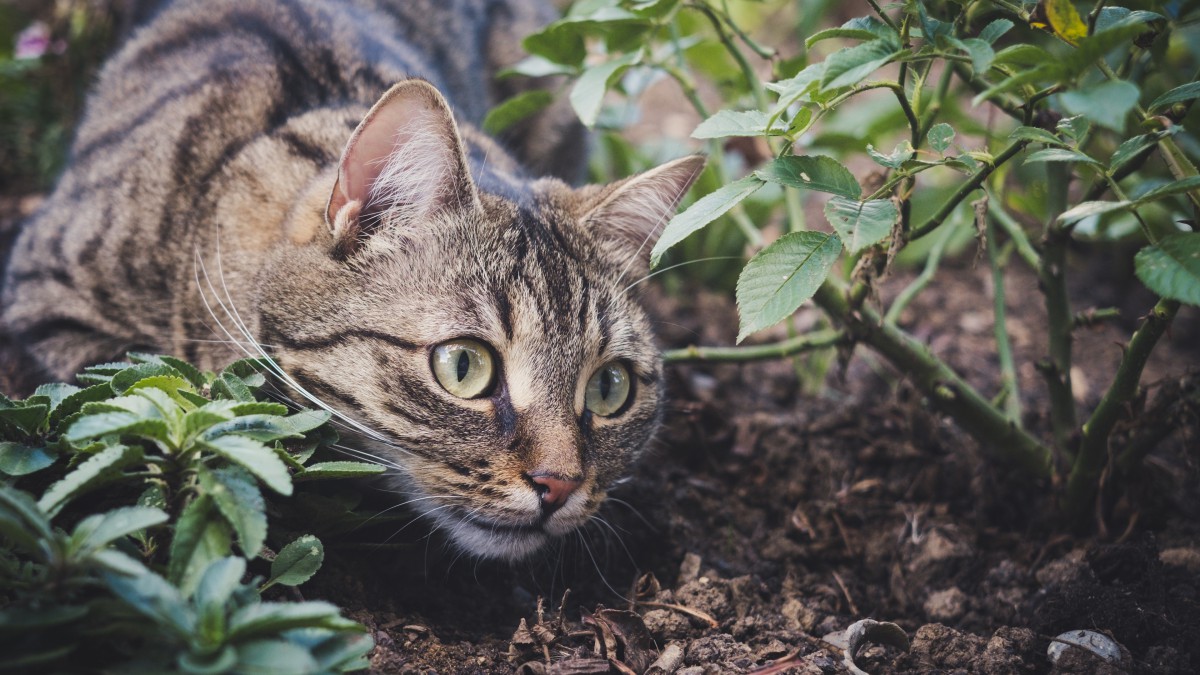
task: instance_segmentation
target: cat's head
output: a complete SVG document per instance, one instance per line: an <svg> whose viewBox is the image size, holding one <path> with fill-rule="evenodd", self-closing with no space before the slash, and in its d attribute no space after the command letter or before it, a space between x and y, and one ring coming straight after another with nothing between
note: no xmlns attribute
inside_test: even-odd
<svg viewBox="0 0 1200 675"><path fill-rule="evenodd" d="M700 157L688 157L612 185L573 189L551 178L527 183L493 169L473 177L463 138L443 97L425 81L409 80L394 87L370 111L347 143L339 167L326 178L324 207L299 216L323 220L309 240L280 252L260 286L261 337L293 380L360 427L350 434L359 446L390 463L396 501L407 502L465 551L480 557L519 559L588 522L614 484L626 476L658 426L662 410L662 369L649 322L631 285L646 273L649 249L704 163ZM476 185L489 180L488 192Z"/></svg>

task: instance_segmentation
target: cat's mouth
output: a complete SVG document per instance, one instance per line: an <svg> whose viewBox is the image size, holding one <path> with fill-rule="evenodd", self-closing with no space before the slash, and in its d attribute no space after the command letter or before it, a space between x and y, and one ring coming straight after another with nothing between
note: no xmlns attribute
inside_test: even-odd
<svg viewBox="0 0 1200 675"><path fill-rule="evenodd" d="M539 550L554 537L574 530L576 526L553 519L540 518L526 523L502 521L482 516L470 509L456 506L438 512L437 517L450 539L471 553L480 557L504 559L514 561L525 558Z"/></svg>

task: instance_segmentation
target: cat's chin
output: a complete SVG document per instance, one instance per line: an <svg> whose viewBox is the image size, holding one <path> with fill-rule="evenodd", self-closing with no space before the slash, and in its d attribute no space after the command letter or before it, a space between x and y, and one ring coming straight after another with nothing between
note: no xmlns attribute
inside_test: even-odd
<svg viewBox="0 0 1200 675"><path fill-rule="evenodd" d="M491 559L515 562L528 558L543 548L554 536L538 526L518 526L490 525L474 520L446 515L438 517L440 528L445 532L452 543L470 555L484 559Z"/></svg>

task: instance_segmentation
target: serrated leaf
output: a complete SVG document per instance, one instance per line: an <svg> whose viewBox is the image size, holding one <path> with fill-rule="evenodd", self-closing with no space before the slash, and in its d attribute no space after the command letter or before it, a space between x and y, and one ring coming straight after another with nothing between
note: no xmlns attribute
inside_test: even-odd
<svg viewBox="0 0 1200 675"><path fill-rule="evenodd" d="M1059 138L1050 132L1040 128L1025 126L1020 126L1013 131L1009 136L1010 141L1022 140L1046 144L1054 146L1065 146L1066 144Z"/></svg>
<svg viewBox="0 0 1200 675"><path fill-rule="evenodd" d="M189 363L180 359L166 355L159 355L158 360L175 369L198 390L204 387L206 383L205 377L196 367Z"/></svg>
<svg viewBox="0 0 1200 675"><path fill-rule="evenodd" d="M186 413L182 422L183 433L185 438L191 438L217 424L233 419L234 413L226 408L216 408L206 405Z"/></svg>
<svg viewBox="0 0 1200 675"><path fill-rule="evenodd" d="M331 461L318 463L308 466L293 476L293 480L298 481L316 479L361 477L386 473L386 467L381 465L362 462L348 461Z"/></svg>
<svg viewBox="0 0 1200 675"><path fill-rule="evenodd" d="M1081 115L1060 119L1056 125L1056 130L1063 136L1073 141L1077 142L1087 134L1091 127L1091 123L1088 119Z"/></svg>
<svg viewBox="0 0 1200 675"><path fill-rule="evenodd" d="M859 17L848 21L840 27L822 30L812 35L805 40L805 45L808 50L815 44L823 40L835 38L863 40L867 41L882 38L900 39L895 31L874 17Z"/></svg>
<svg viewBox="0 0 1200 675"><path fill-rule="evenodd" d="M968 53L972 60L972 68L977 75L982 76L986 74L991 67L995 57L995 53L989 42L978 38L967 38L962 40L950 39L950 43Z"/></svg>
<svg viewBox="0 0 1200 675"><path fill-rule="evenodd" d="M1 442L0 447L0 473L15 477L27 475L39 471L52 465L57 458L57 454L51 452L41 446L28 446L14 442Z"/></svg>
<svg viewBox="0 0 1200 675"><path fill-rule="evenodd" d="M328 421L332 415L328 412L307 410L288 417L255 414L245 415L213 425L204 432L203 437L207 440L226 434L237 434L265 442L289 438L298 438Z"/></svg>
<svg viewBox="0 0 1200 675"><path fill-rule="evenodd" d="M132 576L114 573L107 573L103 575L105 583L116 596L132 609L155 622L157 626L170 629L179 640L186 641L192 637L195 627L195 614L185 602L178 589L156 574L148 571L143 574Z"/></svg>
<svg viewBox="0 0 1200 675"><path fill-rule="evenodd" d="M1169 196L1200 189L1200 176L1192 176L1172 182L1157 187L1143 194L1134 201L1134 205L1141 205Z"/></svg>
<svg viewBox="0 0 1200 675"><path fill-rule="evenodd" d="M1152 102L1148 108L1148 112L1152 114L1162 109L1175 104L1195 99L1200 96L1200 82L1191 82L1172 89L1159 96Z"/></svg>
<svg viewBox="0 0 1200 675"><path fill-rule="evenodd" d="M851 253L856 253L885 239L890 235L895 224L899 217L899 212L890 200L871 200L862 202L835 197L826 203L824 211L827 219L838 234L842 242Z"/></svg>
<svg viewBox="0 0 1200 675"><path fill-rule="evenodd" d="M77 554L84 555L107 546L122 537L167 521L169 515L160 509L137 506L131 506L114 509L102 514L94 514L81 521L72 532L70 541Z"/></svg>
<svg viewBox="0 0 1200 675"><path fill-rule="evenodd" d="M1077 162L1095 165L1101 165L1098 161L1079 151L1062 148L1047 148L1032 153L1025 159L1025 163L1048 162Z"/></svg>
<svg viewBox="0 0 1200 675"><path fill-rule="evenodd" d="M1145 149L1156 143L1159 139L1158 134L1143 134L1125 140L1114 152L1109 161L1109 170L1110 174L1115 172L1123 165L1135 156Z"/></svg>
<svg viewBox="0 0 1200 675"><path fill-rule="evenodd" d="M590 128L594 126L599 115L605 94L613 82L631 66L639 62L642 57L642 51L638 50L585 70L576 82L569 96L569 100L583 124Z"/></svg>
<svg viewBox="0 0 1200 675"><path fill-rule="evenodd" d="M34 396L44 396L49 399L49 406L51 414L66 398L80 391L80 388L73 385L62 383L49 383L38 386L34 392Z"/></svg>
<svg viewBox="0 0 1200 675"><path fill-rule="evenodd" d="M1111 30L1123 28L1133 25L1142 24L1158 20L1165 20L1165 17L1158 13L1142 10L1132 11L1123 7L1104 7L1100 11L1095 22L1095 34Z"/></svg>
<svg viewBox="0 0 1200 675"><path fill-rule="evenodd" d="M1050 24L1055 32L1073 46L1088 35L1088 30L1087 26L1070 0L1045 0L1042 4Z"/></svg>
<svg viewBox="0 0 1200 675"><path fill-rule="evenodd" d="M815 190L857 199L861 193L861 189L857 181L847 168L829 156L789 156L777 158L753 174L760 180L787 186Z"/></svg>
<svg viewBox="0 0 1200 675"><path fill-rule="evenodd" d="M699 139L709 139L731 137L748 137L764 135L778 135L786 132L787 127L777 124L768 131L767 126L769 119L766 113L756 110L743 111L721 110L700 123L692 133L692 138Z"/></svg>
<svg viewBox="0 0 1200 675"><path fill-rule="evenodd" d="M78 443L90 439L113 434L126 435L166 442L170 441L170 429L163 419L145 419L128 412L106 412L81 417L72 423L63 438L72 443Z"/></svg>
<svg viewBox="0 0 1200 675"><path fill-rule="evenodd" d="M815 232L794 232L784 235L753 257L740 274L736 291L741 326L737 342L757 331L775 324L792 314L800 305L811 297L825 280L837 259L842 247L838 236Z"/></svg>
<svg viewBox="0 0 1200 675"><path fill-rule="evenodd" d="M253 477L241 467L226 467L212 471L201 471L200 483L205 493L211 497L218 509L237 534L239 546L247 559L254 559L262 548L268 528L264 499Z"/></svg>
<svg viewBox="0 0 1200 675"><path fill-rule="evenodd" d="M1033 44L1021 43L1003 49L996 53L992 65L1011 65L1026 68L1037 66L1052 61L1054 57L1044 49Z"/></svg>
<svg viewBox="0 0 1200 675"><path fill-rule="evenodd" d="M213 403L229 403L228 410L234 414L239 416L244 415L261 414L281 416L288 414L288 407L279 403L264 401L238 402L225 401Z"/></svg>
<svg viewBox="0 0 1200 675"><path fill-rule="evenodd" d="M1064 109L1073 114L1083 115L1093 122L1119 133L1124 131L1126 116L1136 106L1140 92L1136 85L1126 81L1115 80L1103 82L1090 86L1083 90L1064 92L1060 97Z"/></svg>
<svg viewBox="0 0 1200 675"><path fill-rule="evenodd" d="M553 93L543 89L534 89L525 91L507 99L491 109L485 117L482 123L483 130L488 134L497 135L525 119L545 109L554 101Z"/></svg>
<svg viewBox="0 0 1200 675"><path fill-rule="evenodd" d="M1006 19L996 19L989 23L979 34L979 38L991 44L1009 31L1014 25L1013 21Z"/></svg>
<svg viewBox="0 0 1200 675"><path fill-rule="evenodd" d="M306 582L320 569L324 558L323 545L318 538L312 535L304 535L286 545L277 555L271 566L271 574L267 585L278 584L289 586L297 586Z"/></svg>
<svg viewBox="0 0 1200 675"><path fill-rule="evenodd" d="M226 605L233 595L246 571L246 561L240 557L232 556L212 561L201 576L194 593L194 603L202 615L217 612L224 616Z"/></svg>
<svg viewBox="0 0 1200 675"><path fill-rule="evenodd" d="M854 85L902 53L897 43L887 39L878 39L834 52L825 61L825 66L820 89L825 90Z"/></svg>
<svg viewBox="0 0 1200 675"><path fill-rule="evenodd" d="M255 402L254 396L252 391L240 377L231 373L223 372L210 384L210 391L213 397L245 402Z"/></svg>
<svg viewBox="0 0 1200 675"><path fill-rule="evenodd" d="M292 493L292 483L285 464L276 455L273 450L259 442L243 436L230 434L207 440L198 441L201 446L218 454L232 462L243 467L274 491L286 497Z"/></svg>
<svg viewBox="0 0 1200 675"><path fill-rule="evenodd" d="M230 620L230 638L239 640L301 628L324 628L334 630L351 630L357 628L357 624L340 616L338 608L331 603L320 601L306 601L293 603L267 602L247 606L235 611Z"/></svg>
<svg viewBox="0 0 1200 675"><path fill-rule="evenodd" d="M45 549L44 544L55 536L50 524L49 517L33 499L31 495L19 490L0 484L0 533L7 538L44 562Z"/></svg>
<svg viewBox="0 0 1200 675"><path fill-rule="evenodd" d="M1135 257L1135 270L1138 277L1145 285L1160 296L1194 306L1200 306L1200 232L1181 232L1165 236L1155 244L1142 249Z"/></svg>
<svg viewBox="0 0 1200 675"><path fill-rule="evenodd" d="M128 576L134 576L147 573L148 569L141 562L126 554L114 548L109 548L91 552L90 561L101 568L111 572Z"/></svg>
<svg viewBox="0 0 1200 675"><path fill-rule="evenodd" d="M782 112L780 108L791 104L798 100L805 92L809 93L816 88L823 75L825 66L825 62L819 62L808 66L791 78L767 84L766 88L778 94L779 100L777 107L772 111L773 115Z"/></svg>
<svg viewBox="0 0 1200 675"><path fill-rule="evenodd" d="M369 663L362 665L362 660L374 647L374 641L371 636L363 633L354 633L350 634L335 634L309 647L310 652L318 661L322 669L340 672L350 672L364 669L369 667Z"/></svg>
<svg viewBox="0 0 1200 675"><path fill-rule="evenodd" d="M955 135L954 129L948 123L939 123L930 128L927 137L932 148L940 153L944 153L949 147Z"/></svg>
<svg viewBox="0 0 1200 675"><path fill-rule="evenodd" d="M698 200L690 207L670 220L651 252L651 267L656 267L666 252L687 237L721 216L764 185L763 181L753 176L748 176L722 187Z"/></svg>
<svg viewBox="0 0 1200 675"><path fill-rule="evenodd" d="M55 515L68 500L79 495L104 482L124 468L141 461L143 456L140 448L117 444L108 447L85 460L63 478L50 486L44 493L38 503L39 508L51 516Z"/></svg>
<svg viewBox="0 0 1200 675"><path fill-rule="evenodd" d="M1027 69L1022 69L1015 74L988 88L972 99L972 105L977 105L998 95L1019 87L1044 81L1057 80L1063 76L1064 68L1060 63L1052 59L1048 62L1045 62ZM999 53L993 63L999 63Z"/></svg>
<svg viewBox="0 0 1200 675"><path fill-rule="evenodd" d="M27 400L13 407L5 408L0 408L0 419L15 426L27 435L36 434L42 423L47 419L50 405L42 403L31 403Z"/></svg>
<svg viewBox="0 0 1200 675"><path fill-rule="evenodd" d="M100 383L80 390L66 397L51 412L49 421L51 430L56 429L65 418L80 411L85 404L104 400L112 396L111 387L106 383Z"/></svg>
<svg viewBox="0 0 1200 675"><path fill-rule="evenodd" d="M124 369L113 375L110 385L115 393L123 394L131 387L143 379L160 376L181 377L183 375L165 363L145 362L134 365Z"/></svg>
<svg viewBox="0 0 1200 675"><path fill-rule="evenodd" d="M197 586L203 573L212 562L229 555L231 548L231 538L228 525L218 514L215 504L209 495L201 495L186 506L176 522L174 535L171 543L168 567L168 579L177 586L184 597L189 597Z"/></svg>

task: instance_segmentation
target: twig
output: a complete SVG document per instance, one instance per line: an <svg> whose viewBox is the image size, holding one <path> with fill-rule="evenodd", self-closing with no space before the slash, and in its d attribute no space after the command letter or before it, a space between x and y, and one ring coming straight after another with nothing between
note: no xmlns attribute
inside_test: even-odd
<svg viewBox="0 0 1200 675"><path fill-rule="evenodd" d="M853 600L843 580L836 570L831 572L835 580L848 604L851 615L856 617L860 616L859 610Z"/></svg>
<svg viewBox="0 0 1200 675"><path fill-rule="evenodd" d="M980 187L995 169L1017 155L1025 146L1027 142L1022 140L1018 140L1009 145L996 156L991 163L986 164L974 173L943 205L938 211L925 222L909 231L906 238L910 241L917 239L928 234L938 227L968 195Z"/></svg>
<svg viewBox="0 0 1200 675"><path fill-rule="evenodd" d="M698 619L705 622L712 628L717 628L720 624L714 617L703 611L676 604L653 601L637 601L639 606L662 609L666 609L678 612Z"/></svg>
<svg viewBox="0 0 1200 675"><path fill-rule="evenodd" d="M1064 166L1047 164L1047 197L1049 217L1043 242L1041 264L1038 271L1048 322L1048 359L1039 365L1039 370L1045 378L1051 406L1051 425L1056 446L1067 463L1073 461L1074 454L1071 440L1078 426L1070 370L1072 362L1072 313L1066 287L1066 256L1070 233L1056 223L1057 215L1065 210L1069 175Z"/></svg>
<svg viewBox="0 0 1200 675"><path fill-rule="evenodd" d="M1072 327L1076 329L1078 328L1091 326L1105 321L1120 318L1120 310L1116 308L1091 308L1075 314L1072 321Z"/></svg>
<svg viewBox="0 0 1200 675"><path fill-rule="evenodd" d="M1019 257L1035 271L1039 269L1041 264L1040 255L1033 247L1022 226L994 200L989 200L988 213L1005 232L1013 243Z"/></svg>
<svg viewBox="0 0 1200 675"><path fill-rule="evenodd" d="M799 353L836 346L844 338L843 332L835 330L827 330L806 334L778 342L744 347L702 347L694 345L664 352L662 356L664 363L723 362L744 362L788 357Z"/></svg>
<svg viewBox="0 0 1200 675"><path fill-rule="evenodd" d="M1004 409L1009 419L1017 426L1021 426L1021 410L1019 384L1006 323L1006 298L1003 268L999 258L999 243L996 236L996 227L992 219L987 217L989 200L986 196L982 199L974 202L977 220L984 220L987 239L986 245L993 282L993 326L1000 369L1001 388L1004 393Z"/></svg>

